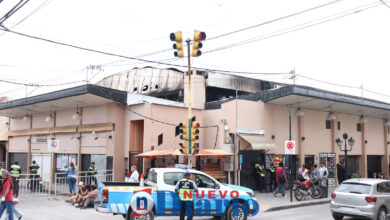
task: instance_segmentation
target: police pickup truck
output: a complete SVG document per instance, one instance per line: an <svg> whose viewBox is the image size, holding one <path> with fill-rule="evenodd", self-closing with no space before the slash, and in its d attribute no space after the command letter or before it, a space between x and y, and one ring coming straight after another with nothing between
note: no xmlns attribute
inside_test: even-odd
<svg viewBox="0 0 390 220"><path fill-rule="evenodd" d="M198 170L175 168L151 168L144 185L140 187L138 183L114 182L104 182L99 185L98 190L99 191L97 204L95 204L96 211L117 214L122 214L125 219L154 219L154 216L175 216L179 214L181 205L179 196L174 191L176 183L183 178L184 173L187 171L191 173L191 179L195 182L198 187L198 191L193 193L192 197L194 204L194 216L213 216L216 218L242 220L246 220L248 216L255 216L259 211L259 206L252 189L234 185L222 184L207 174Z"/></svg>

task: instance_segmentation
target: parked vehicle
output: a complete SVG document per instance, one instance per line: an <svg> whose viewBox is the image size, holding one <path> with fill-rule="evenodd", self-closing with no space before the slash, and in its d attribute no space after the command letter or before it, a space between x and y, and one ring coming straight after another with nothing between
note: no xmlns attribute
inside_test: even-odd
<svg viewBox="0 0 390 220"><path fill-rule="evenodd" d="M342 220L344 216L348 216L361 217L376 220L385 220L390 209L390 181L381 179L350 179L343 182L331 195L332 200L331 203L330 208L332 215L335 220Z"/></svg>
<svg viewBox="0 0 390 220"><path fill-rule="evenodd" d="M314 199L318 199L320 198L322 194L322 190L318 183L317 185L316 182L318 182L318 180L313 181L311 180L306 180L302 181L296 180L293 183L293 188L295 199L298 201L302 201L303 199L307 200L310 196L311 197Z"/></svg>
<svg viewBox="0 0 390 220"><path fill-rule="evenodd" d="M95 207L98 211L116 214L121 214L127 219L136 219L134 210L132 210L131 202L134 195L141 191L149 191L154 205L152 211L145 216L146 219L154 219L154 216L178 215L180 210L180 200L178 195L174 193L175 186L178 181L182 179L185 171L191 172L191 177L198 186L198 192L193 196L194 206L194 216L212 216L217 217L221 216L228 220L234 219L241 220L246 220L248 215L252 216L258 213L259 209L259 205L254 197L254 193L251 189L239 186L224 184L220 183L212 177L203 172L196 170L188 170L177 168L151 168L144 187L139 187L137 183L111 182L104 182L99 185L98 201ZM238 210L238 215L234 215L234 209Z"/></svg>

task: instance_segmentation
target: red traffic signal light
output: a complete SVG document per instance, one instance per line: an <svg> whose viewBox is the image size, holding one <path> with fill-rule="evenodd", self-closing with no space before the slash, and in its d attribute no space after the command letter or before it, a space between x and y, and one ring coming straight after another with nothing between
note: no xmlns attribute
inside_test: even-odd
<svg viewBox="0 0 390 220"><path fill-rule="evenodd" d="M200 42L201 41L205 40L206 38L206 33L204 32L200 32L202 31L195 30L194 32L194 36L193 40L196 41Z"/></svg>
<svg viewBox="0 0 390 220"><path fill-rule="evenodd" d="M191 56L196 57L197 57L201 56L202 52L200 50L203 46L204 45L200 42L206 39L206 34L205 32L201 32L197 30L194 31L193 46Z"/></svg>

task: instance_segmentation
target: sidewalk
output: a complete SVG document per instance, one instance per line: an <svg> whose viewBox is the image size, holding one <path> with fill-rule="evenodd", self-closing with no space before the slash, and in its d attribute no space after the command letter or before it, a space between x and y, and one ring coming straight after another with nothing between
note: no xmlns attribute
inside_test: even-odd
<svg viewBox="0 0 390 220"><path fill-rule="evenodd" d="M256 198L260 205L260 212L268 212L275 211L292 208L299 207L316 205L329 203L331 199L331 194L335 189L337 187L329 187L328 192L328 198L318 199L313 199L311 198L307 200L300 201L296 201L293 193L293 202L290 202L290 191L286 189L286 198L282 198L280 194L279 193L277 197L274 197L273 193L262 193L256 192Z"/></svg>

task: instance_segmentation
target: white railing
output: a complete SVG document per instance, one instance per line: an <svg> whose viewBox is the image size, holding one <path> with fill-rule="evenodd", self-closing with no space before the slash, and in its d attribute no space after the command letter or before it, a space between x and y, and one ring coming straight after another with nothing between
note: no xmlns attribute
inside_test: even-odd
<svg viewBox="0 0 390 220"><path fill-rule="evenodd" d="M89 173L88 171L78 172L77 179L75 185L75 190L77 193L78 189L78 185L80 181L84 182L85 185L94 185L98 186L99 183L104 182L112 182L114 178L113 170L104 170L102 171L98 171L96 175L88 175ZM66 172L58 172L60 173L55 173L54 189L54 197L55 199L57 195L70 195L69 183Z"/></svg>
<svg viewBox="0 0 390 220"><path fill-rule="evenodd" d="M39 175L33 174L20 174L19 178L17 178L17 183L14 184L14 190L17 190L20 197L33 196L48 196L50 195L51 187L51 183L52 182L43 180L44 179L50 179L50 176L45 176L43 177Z"/></svg>

